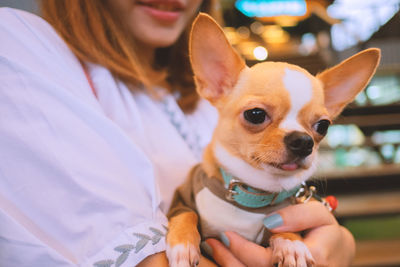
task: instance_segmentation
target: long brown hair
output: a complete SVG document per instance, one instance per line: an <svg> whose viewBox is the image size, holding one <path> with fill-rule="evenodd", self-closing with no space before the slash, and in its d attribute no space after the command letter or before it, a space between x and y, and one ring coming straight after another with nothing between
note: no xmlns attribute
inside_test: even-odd
<svg viewBox="0 0 400 267"><path fill-rule="evenodd" d="M172 93L177 92L179 96L178 103L185 112L190 112L195 108L198 98L193 80L193 74L190 66L188 52L188 41L190 24L172 47L156 49L155 62L149 63L141 61L139 63L135 42L123 24L110 12L111 8L107 6L107 1L103 0L41 0L41 15L49 22L67 43L79 60L83 62L89 62L101 65L108 69L116 78L121 80L134 90L142 85L150 91L154 83L146 70L154 68L165 71L166 79ZM221 17L218 0L203 0L200 11L208 13L221 22Z"/></svg>

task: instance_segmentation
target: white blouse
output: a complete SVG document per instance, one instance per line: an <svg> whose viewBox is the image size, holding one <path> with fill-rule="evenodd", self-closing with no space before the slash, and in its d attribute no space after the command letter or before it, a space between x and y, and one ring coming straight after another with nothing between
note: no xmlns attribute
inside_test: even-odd
<svg viewBox="0 0 400 267"><path fill-rule="evenodd" d="M198 162L195 151L189 147L194 143L201 149L208 143L217 120L217 112L206 101L201 102L197 110L192 115L184 115L170 94L158 100L142 93L131 93L124 84L114 79L109 71L99 66L89 66L89 73L97 93L97 99L91 89L79 62L55 31L41 18L22 11L1 7L0 12L0 266L134 266L149 255L165 250L165 237L167 222L165 214L169 207L175 187L183 182L191 167Z"/></svg>

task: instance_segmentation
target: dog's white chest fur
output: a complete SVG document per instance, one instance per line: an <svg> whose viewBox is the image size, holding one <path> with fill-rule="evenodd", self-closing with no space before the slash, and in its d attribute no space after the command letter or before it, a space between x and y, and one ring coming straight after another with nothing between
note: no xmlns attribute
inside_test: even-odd
<svg viewBox="0 0 400 267"><path fill-rule="evenodd" d="M259 243L263 236L263 220L267 215L249 212L234 206L214 195L209 189L205 187L200 191L197 194L195 198L198 213L199 213L202 236L206 238L209 237L218 237L223 231L236 231L249 240Z"/></svg>

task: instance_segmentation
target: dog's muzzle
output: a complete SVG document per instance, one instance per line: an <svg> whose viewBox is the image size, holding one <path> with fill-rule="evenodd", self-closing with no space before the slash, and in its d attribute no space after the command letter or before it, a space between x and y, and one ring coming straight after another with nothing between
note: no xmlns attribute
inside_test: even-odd
<svg viewBox="0 0 400 267"><path fill-rule="evenodd" d="M313 150L314 142L311 136L303 132L295 131L292 132L285 136L284 141L285 144L288 150L291 153L295 156L299 157L304 158L311 154Z"/></svg>

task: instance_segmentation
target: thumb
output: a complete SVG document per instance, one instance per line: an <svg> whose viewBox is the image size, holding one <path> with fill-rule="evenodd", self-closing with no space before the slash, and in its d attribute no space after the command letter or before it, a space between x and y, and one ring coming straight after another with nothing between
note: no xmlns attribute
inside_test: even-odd
<svg viewBox="0 0 400 267"><path fill-rule="evenodd" d="M213 257L213 258L219 266L240 267L245 267L245 265L237 259L229 249L222 243L216 239L210 238L209 238L201 244L202 248L205 250L208 255Z"/></svg>
<svg viewBox="0 0 400 267"><path fill-rule="evenodd" d="M213 257L221 266L226 266L222 263L231 258L232 256L246 266L271 266L271 248L266 248L247 240L235 232L231 232L227 231L229 232L222 233L220 238L223 242L224 246L219 242L215 240L207 240L207 242L213 249ZM228 256L227 250L230 254ZM220 244L214 243L216 242Z"/></svg>

